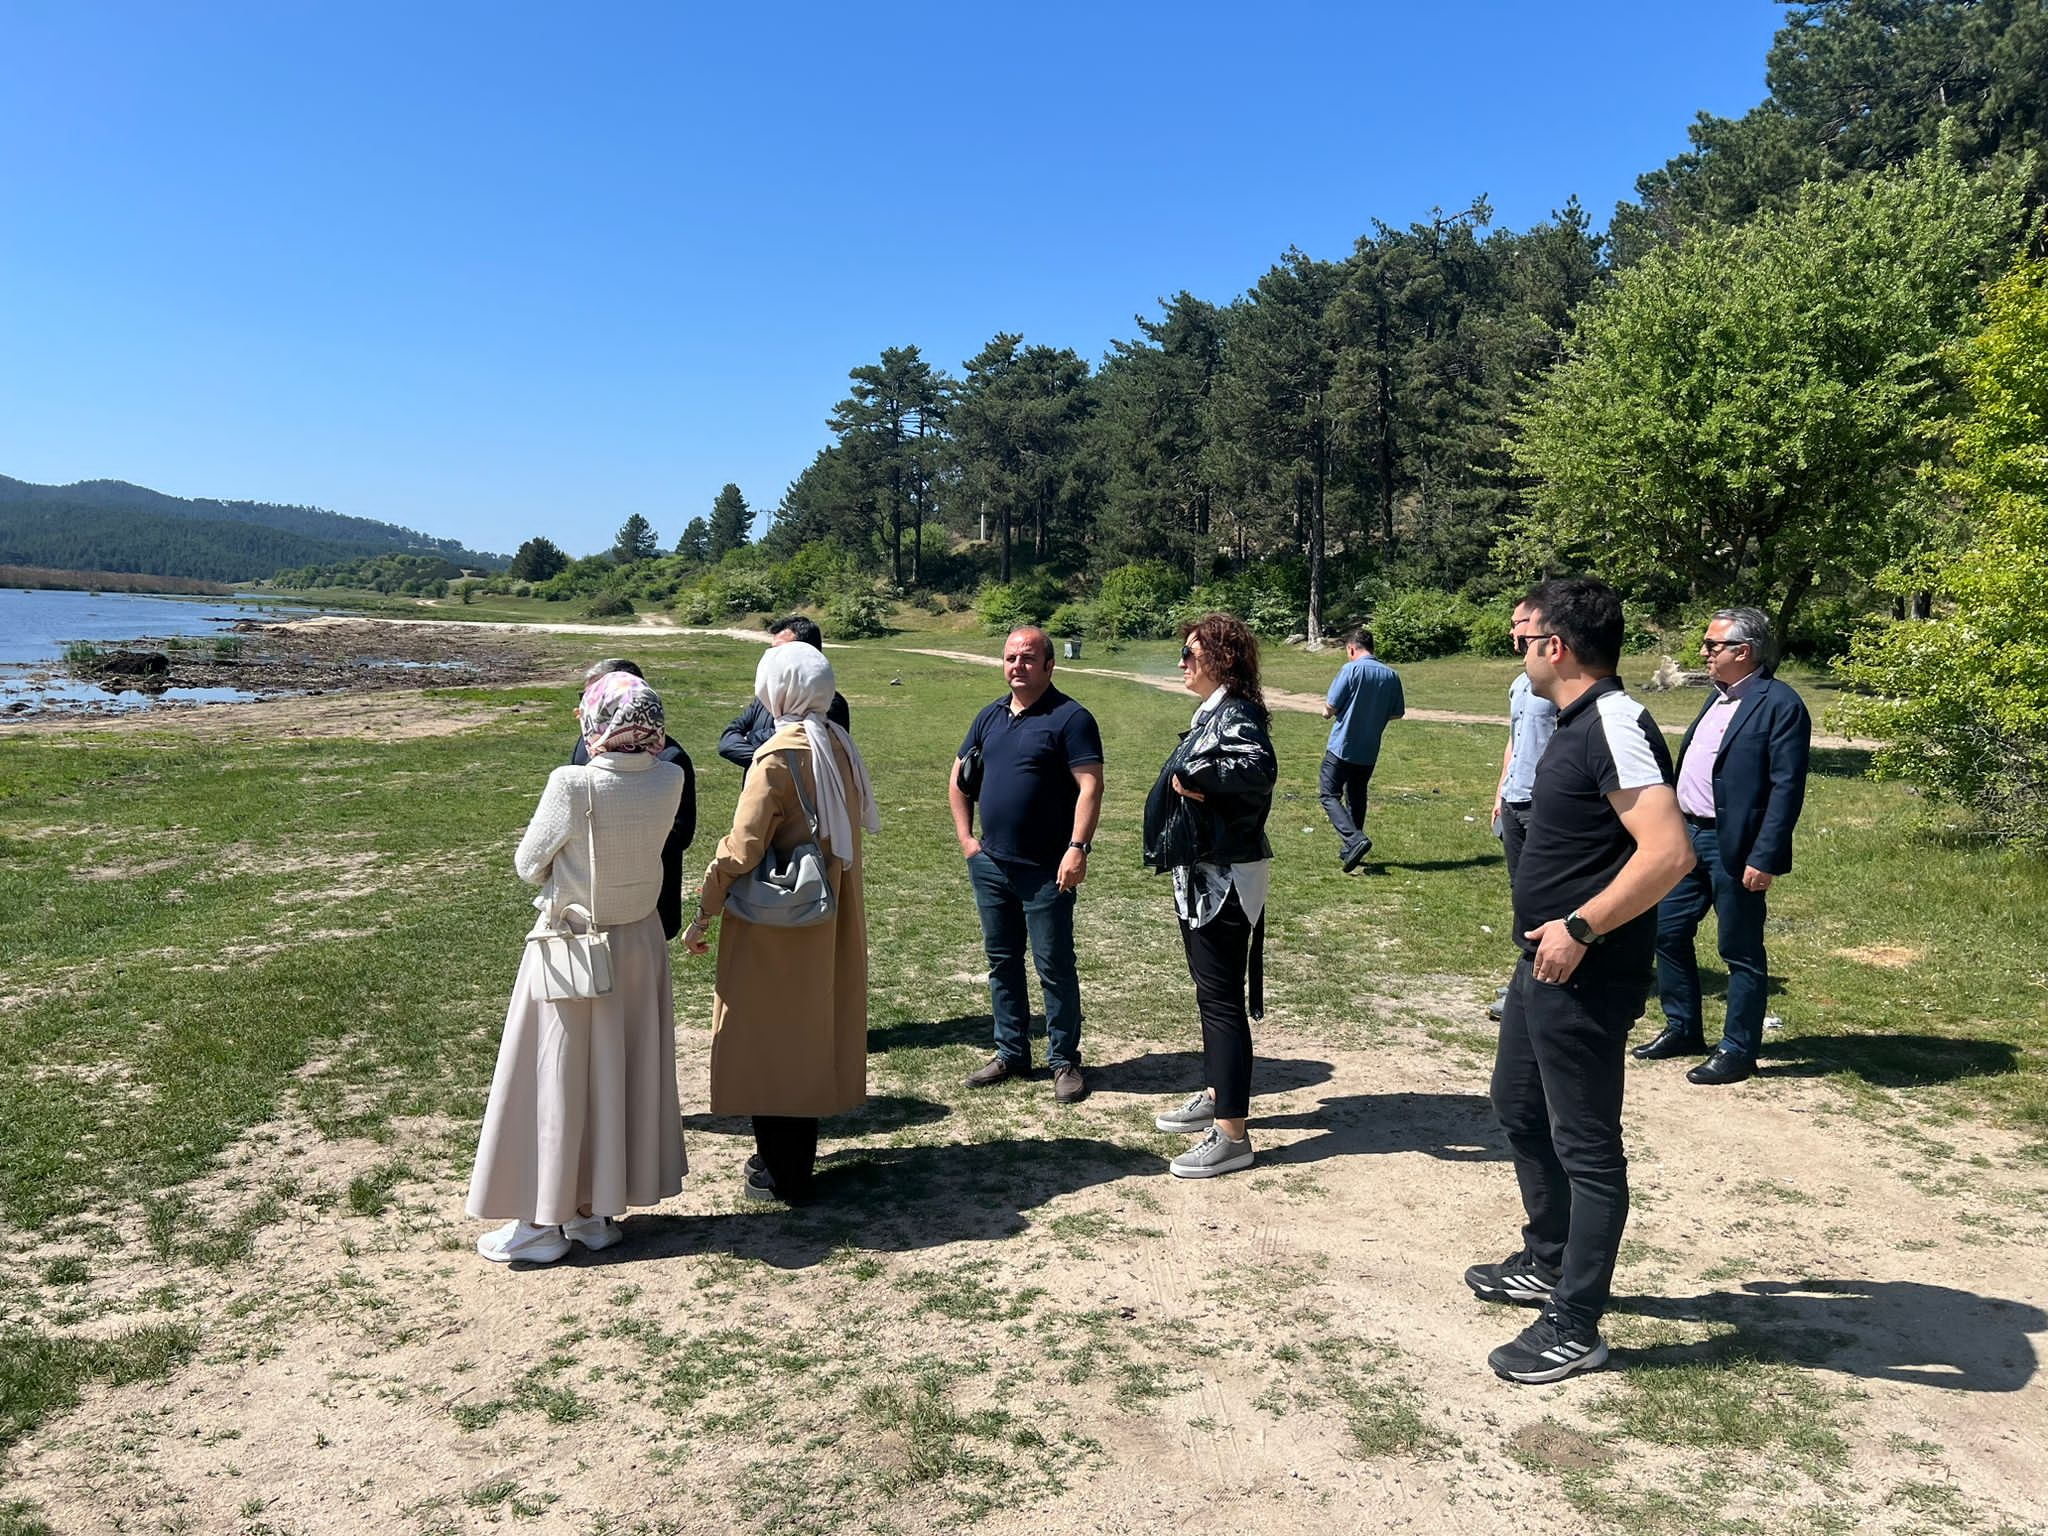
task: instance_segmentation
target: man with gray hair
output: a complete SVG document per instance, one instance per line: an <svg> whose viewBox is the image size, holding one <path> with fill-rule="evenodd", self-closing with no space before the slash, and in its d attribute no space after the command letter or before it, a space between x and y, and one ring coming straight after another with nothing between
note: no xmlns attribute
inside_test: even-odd
<svg viewBox="0 0 2048 1536"><path fill-rule="evenodd" d="M1791 868L1793 833L1803 805L1811 744L1811 717L1796 691L1777 679L1769 620L1756 608L1738 607L1716 611L1701 646L1714 691L1680 745L1677 794L1698 863L1658 907L1657 969L1666 1027L1633 1055L1651 1061L1707 1051L1694 934L1709 907L1716 913L1719 951L1728 972L1724 1035L1705 1061L1687 1072L1690 1083L1725 1086L1751 1076L1761 1043L1768 985L1764 939L1767 889Z"/></svg>

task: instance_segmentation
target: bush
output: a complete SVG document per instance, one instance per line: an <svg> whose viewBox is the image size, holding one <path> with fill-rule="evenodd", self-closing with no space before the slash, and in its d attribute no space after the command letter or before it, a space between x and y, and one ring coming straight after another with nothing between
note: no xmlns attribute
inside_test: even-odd
<svg viewBox="0 0 2048 1536"><path fill-rule="evenodd" d="M1471 654L1492 657L1505 657L1514 655L1511 641L1512 621L1516 598L1503 597L1483 605L1474 604L1465 631L1465 650Z"/></svg>
<svg viewBox="0 0 2048 1536"><path fill-rule="evenodd" d="M1117 567L1105 575L1093 607L1093 632L1105 640L1165 637L1173 632L1177 607L1189 592L1187 580L1174 568L1158 562L1140 562Z"/></svg>
<svg viewBox="0 0 2048 1536"><path fill-rule="evenodd" d="M700 582L677 592L672 607L673 616L682 624L699 627L710 626L723 616L717 604L716 596L709 583Z"/></svg>
<svg viewBox="0 0 2048 1536"><path fill-rule="evenodd" d="M1063 597L1062 589L1047 572L1033 571L1008 584L984 583L976 596L975 607L990 633L1005 634L1021 626L1034 625L1042 626Z"/></svg>
<svg viewBox="0 0 2048 1536"><path fill-rule="evenodd" d="M826 630L835 638L844 639L870 638L887 633L888 603L871 588L851 587L834 594L825 605Z"/></svg>
<svg viewBox="0 0 2048 1536"><path fill-rule="evenodd" d="M1053 611L1045 625L1048 634L1056 638L1087 636L1096 634L1094 612L1088 604L1068 602L1062 604Z"/></svg>
<svg viewBox="0 0 2048 1536"><path fill-rule="evenodd" d="M1307 607L1307 573L1305 565L1290 560L1264 563L1196 587L1172 616L1176 622L1192 621L1214 611L1233 615L1262 637L1284 638L1305 627Z"/></svg>
<svg viewBox="0 0 2048 1536"><path fill-rule="evenodd" d="M1462 596L1424 589L1412 589L1391 594L1376 607L1369 624L1374 633L1376 657L1391 663L1415 662L1467 649L1469 631L1478 621L1480 609Z"/></svg>
<svg viewBox="0 0 2048 1536"><path fill-rule="evenodd" d="M587 605L585 612L590 618L605 618L632 615L636 611L633 602L624 593L613 590L608 590L596 594Z"/></svg>
<svg viewBox="0 0 2048 1536"><path fill-rule="evenodd" d="M774 572L784 605L788 607L821 605L854 588L858 580L858 566L853 556L835 540L824 540L805 544Z"/></svg>
<svg viewBox="0 0 2048 1536"><path fill-rule="evenodd" d="M719 606L728 614L764 613L778 608L778 594L768 572L741 569L728 571L723 570L713 579L719 592Z"/></svg>

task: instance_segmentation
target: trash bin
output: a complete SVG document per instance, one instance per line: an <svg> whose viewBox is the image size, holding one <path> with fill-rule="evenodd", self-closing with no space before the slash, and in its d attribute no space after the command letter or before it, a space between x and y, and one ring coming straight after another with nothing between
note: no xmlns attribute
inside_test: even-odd
<svg viewBox="0 0 2048 1536"><path fill-rule="evenodd" d="M1064 658L1071 661L1080 659L1082 652L1082 640L1077 637L1071 637L1064 640L1063 650Z"/></svg>

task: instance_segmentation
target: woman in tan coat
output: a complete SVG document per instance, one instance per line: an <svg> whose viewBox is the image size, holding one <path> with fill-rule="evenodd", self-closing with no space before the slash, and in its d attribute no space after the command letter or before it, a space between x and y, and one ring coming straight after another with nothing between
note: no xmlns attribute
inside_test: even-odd
<svg viewBox="0 0 2048 1536"><path fill-rule="evenodd" d="M706 871L698 913L682 939L692 954L707 954L707 924L722 914L713 1014L710 1108L714 1115L752 1115L758 1155L749 1162L744 1194L753 1199L801 1200L810 1193L820 1117L855 1109L865 1103L868 1006L862 834L880 827L866 766L847 732L826 717L837 686L829 661L809 645L791 644L766 650L756 673L756 695L778 728L757 751L728 832ZM812 836L804 799L816 810L817 832L836 899L832 916L806 927L753 924L726 910L728 890L772 849L784 855Z"/></svg>

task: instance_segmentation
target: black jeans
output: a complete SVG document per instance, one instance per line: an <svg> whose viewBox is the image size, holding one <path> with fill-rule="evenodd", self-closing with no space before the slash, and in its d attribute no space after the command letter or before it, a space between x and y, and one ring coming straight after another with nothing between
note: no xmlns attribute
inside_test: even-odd
<svg viewBox="0 0 2048 1536"><path fill-rule="evenodd" d="M778 1193L787 1199L802 1199L810 1194L816 1157L819 1125L818 1118L757 1115L753 1117L753 1129L758 1153Z"/></svg>
<svg viewBox="0 0 2048 1536"><path fill-rule="evenodd" d="M1179 921L1202 1028L1206 1085L1215 1091L1215 1115L1236 1120L1247 1115L1252 1076L1253 1048L1246 1002L1247 966L1254 931L1233 889L1223 909L1200 929Z"/></svg>
<svg viewBox="0 0 2048 1536"><path fill-rule="evenodd" d="M1347 857L1364 836L1368 784L1375 767L1373 763L1352 763L1326 751L1321 763L1319 787L1319 800L1331 824L1339 836Z"/></svg>
<svg viewBox="0 0 2048 1536"><path fill-rule="evenodd" d="M1532 807L1530 802L1503 802L1501 816L1501 833L1509 883L1512 888L1523 847L1526 841L1529 815Z"/></svg>
<svg viewBox="0 0 2048 1536"><path fill-rule="evenodd" d="M1630 1028L1645 1010L1647 975L1580 975L1561 987L1538 982L1526 953L1517 964L1504 1006L1490 1096L1508 1139L1525 1209L1524 1246L1539 1265L1560 1274L1552 1305L1570 1324L1592 1329L1605 1309L1630 1201L1621 1133L1625 1047Z"/></svg>

